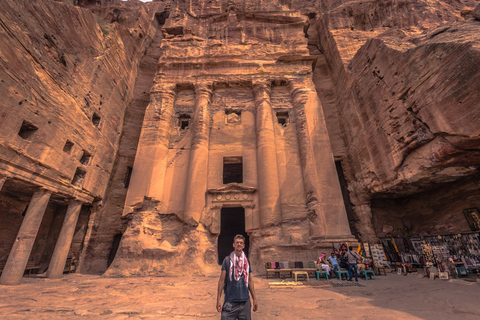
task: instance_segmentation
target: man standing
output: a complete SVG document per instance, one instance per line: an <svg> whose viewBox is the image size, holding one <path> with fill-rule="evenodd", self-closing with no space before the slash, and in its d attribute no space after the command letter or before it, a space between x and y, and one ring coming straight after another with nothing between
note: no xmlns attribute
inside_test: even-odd
<svg viewBox="0 0 480 320"><path fill-rule="evenodd" d="M357 259L359 259L359 257L357 253L352 251L352 246L349 246L349 251L348 251L343 255L348 258L348 273L349 277L348 281L352 281L352 270L355 270L355 281L359 282L358 281L358 276Z"/></svg>
<svg viewBox="0 0 480 320"><path fill-rule="evenodd" d="M245 245L245 238L241 235L235 235L233 245L234 251L223 260L218 286L216 307L218 312L221 312L221 320L251 320L251 304L249 294L251 294L253 301L253 312L257 311L258 307L253 282L253 278L248 260L243 250ZM223 308L221 302L222 289L224 290L225 296Z"/></svg>

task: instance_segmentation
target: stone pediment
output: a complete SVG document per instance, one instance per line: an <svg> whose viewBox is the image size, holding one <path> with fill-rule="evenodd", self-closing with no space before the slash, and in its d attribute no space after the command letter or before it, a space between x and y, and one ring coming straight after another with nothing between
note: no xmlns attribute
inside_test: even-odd
<svg viewBox="0 0 480 320"><path fill-rule="evenodd" d="M257 189L254 187L249 187L243 186L237 183L230 183L223 187L219 188L211 188L207 191L211 194L219 194L234 193L238 193L249 194L254 193Z"/></svg>
<svg viewBox="0 0 480 320"><path fill-rule="evenodd" d="M231 183L223 187L208 189L209 198L211 199L213 207L221 206L236 203L238 204L243 203L242 206L246 205L251 206L253 201L254 195L253 195L257 189L254 187L249 187L243 186L237 183Z"/></svg>

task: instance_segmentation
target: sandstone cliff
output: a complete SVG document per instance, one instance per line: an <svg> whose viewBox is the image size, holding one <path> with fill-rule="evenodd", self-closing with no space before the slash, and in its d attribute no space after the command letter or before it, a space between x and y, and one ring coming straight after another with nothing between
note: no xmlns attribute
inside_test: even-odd
<svg viewBox="0 0 480 320"><path fill-rule="evenodd" d="M478 98L480 86L479 69L479 22L472 17L474 3L457 1L346 1L322 14L311 24L316 27L310 42L317 43L325 58L333 85L333 103L324 103L325 114L332 114L329 131L341 134L341 139L332 138L337 157L342 159L355 212L350 219L362 238L373 240L376 232L369 227L371 221L370 202L372 198L398 199L427 192L423 206L431 213L430 206L441 207L429 193L444 194L440 198L444 207L435 213L438 217L437 224L446 219L457 221L441 232L457 232L470 230L462 214L462 209L479 205L479 196L453 196L451 182L478 176L480 142ZM416 235L427 231L417 226L416 216L423 216L421 207L408 209L399 204L389 207L390 214L401 218L394 223L397 235L404 235L404 224L400 220L408 221L409 228L416 225ZM388 224L386 216L382 215L379 225ZM376 236L385 235L379 227ZM472 189L467 182L459 186Z"/></svg>
<svg viewBox="0 0 480 320"><path fill-rule="evenodd" d="M77 197L86 205L87 213L92 202L105 197L119 147L125 115L133 96L139 62L156 31L151 22L152 18L142 5L128 14L124 14L127 4L118 3L116 8L102 8L106 12L103 16L92 14L91 10L56 1L6 1L0 2L0 96L0 161L1 175L7 178L2 197L11 205L1 209L4 215L19 216L20 220L4 218L5 225L14 232L1 232L2 248L8 253L21 222L21 216L35 187L44 187L54 192L54 202ZM46 217L36 242L46 241L50 227ZM82 243L87 227L87 222L82 217L79 236ZM81 247L76 245L74 255L78 258ZM106 241L110 247L113 234ZM127 168L121 168L122 176ZM10 193L16 196L9 198Z"/></svg>

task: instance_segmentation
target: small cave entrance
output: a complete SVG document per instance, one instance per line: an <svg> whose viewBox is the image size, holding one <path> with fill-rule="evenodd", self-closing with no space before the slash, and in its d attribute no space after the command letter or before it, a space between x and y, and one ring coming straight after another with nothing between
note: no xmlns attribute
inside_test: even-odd
<svg viewBox="0 0 480 320"><path fill-rule="evenodd" d="M225 207L221 209L221 229L217 244L218 252L218 262L220 266L224 258L230 254L233 250L233 239L235 235L240 234L245 237L245 246L244 251L248 258L249 246L249 238L245 230L245 211L243 207Z"/></svg>

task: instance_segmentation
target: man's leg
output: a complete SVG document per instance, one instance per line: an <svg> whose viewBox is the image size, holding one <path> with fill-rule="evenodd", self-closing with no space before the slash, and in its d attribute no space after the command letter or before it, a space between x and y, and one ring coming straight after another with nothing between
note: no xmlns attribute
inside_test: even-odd
<svg viewBox="0 0 480 320"><path fill-rule="evenodd" d="M351 281L352 279L352 272L353 264L349 264L348 267L348 273L349 279L347 280Z"/></svg>
<svg viewBox="0 0 480 320"><path fill-rule="evenodd" d="M353 266L355 273L355 281L358 281L358 271L357 264L354 264Z"/></svg>
<svg viewBox="0 0 480 320"><path fill-rule="evenodd" d="M338 275L337 271L340 271L340 268L338 264L336 264L333 266L335 275L338 277Z"/></svg>
<svg viewBox="0 0 480 320"><path fill-rule="evenodd" d="M251 303L249 299L244 305L244 306L240 311L238 315L238 320L251 320Z"/></svg>

